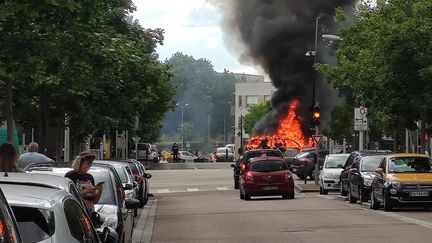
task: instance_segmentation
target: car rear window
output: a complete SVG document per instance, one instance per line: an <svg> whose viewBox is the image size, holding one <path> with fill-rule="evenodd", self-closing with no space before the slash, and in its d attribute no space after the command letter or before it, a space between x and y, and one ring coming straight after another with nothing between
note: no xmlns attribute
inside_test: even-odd
<svg viewBox="0 0 432 243"><path fill-rule="evenodd" d="M115 169L120 178L122 183L127 183L128 181L127 177L126 172L123 168L122 166L115 166Z"/></svg>
<svg viewBox="0 0 432 243"><path fill-rule="evenodd" d="M134 175L136 174L140 174L139 173L138 169L135 163L131 162L128 163Z"/></svg>
<svg viewBox="0 0 432 243"><path fill-rule="evenodd" d="M15 216L22 239L24 243L30 243L42 241L49 238L54 234L55 228L54 213L48 210L28 207L18 206L11 206L12 210Z"/></svg>
<svg viewBox="0 0 432 243"><path fill-rule="evenodd" d="M284 161L261 161L259 162L255 162L251 164L251 168L250 170L254 172L270 172L288 170L288 168Z"/></svg>
<svg viewBox="0 0 432 243"><path fill-rule="evenodd" d="M95 171L90 170L89 173L94 177L95 183L96 185L100 182L105 182L102 187L102 192L101 197L98 203L99 204L105 204L116 205L115 198L113 192L113 186L112 186L108 171L95 172Z"/></svg>

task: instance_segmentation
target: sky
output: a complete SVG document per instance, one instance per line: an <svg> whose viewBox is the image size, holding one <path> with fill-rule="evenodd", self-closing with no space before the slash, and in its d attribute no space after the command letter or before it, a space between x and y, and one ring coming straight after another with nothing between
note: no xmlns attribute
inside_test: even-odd
<svg viewBox="0 0 432 243"><path fill-rule="evenodd" d="M195 59L204 58L210 61L213 65L215 70L220 72L226 69L232 72L238 73L259 74L253 67L243 65L238 62L238 54L229 51L224 42L223 31L220 26L222 16L218 9L213 6L205 0L183 0L179 1L173 0L133 0L138 10L132 14L134 18L139 20L140 24L145 28L161 28L165 29L165 41L163 46L158 46L157 51L161 60L169 59L174 53L181 52L184 54L193 56Z"/></svg>

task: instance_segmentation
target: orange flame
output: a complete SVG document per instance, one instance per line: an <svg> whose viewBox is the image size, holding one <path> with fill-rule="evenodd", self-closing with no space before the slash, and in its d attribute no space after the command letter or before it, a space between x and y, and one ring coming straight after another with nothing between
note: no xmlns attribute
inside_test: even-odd
<svg viewBox="0 0 432 243"><path fill-rule="evenodd" d="M246 149L252 149L259 148L263 140L267 139L267 143L268 147L273 148L281 147L286 148L297 148L301 151L303 148L315 146L312 139L306 139L302 133L301 124L297 116L297 110L300 104L298 100L293 100L290 105L288 113L284 119L281 122L277 131L274 135L268 136L255 136L250 138L246 146Z"/></svg>

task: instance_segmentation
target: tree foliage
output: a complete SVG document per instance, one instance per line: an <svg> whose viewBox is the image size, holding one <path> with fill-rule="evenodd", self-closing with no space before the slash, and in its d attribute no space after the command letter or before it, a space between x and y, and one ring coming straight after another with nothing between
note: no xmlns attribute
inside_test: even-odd
<svg viewBox="0 0 432 243"><path fill-rule="evenodd" d="M248 114L245 115L244 120L243 126L246 133L249 134L253 134L253 129L258 122L267 114L272 110L272 107L270 102L261 103L261 104L254 105L248 108Z"/></svg>
<svg viewBox="0 0 432 243"><path fill-rule="evenodd" d="M378 1L376 8L364 4L356 14L352 25L342 30L343 41L337 52L338 66L319 65L319 69L327 74L328 79L333 83L336 88L351 90L356 104L368 107L374 122L387 122L377 125L388 134L392 134L394 129L415 128L415 121L420 119L430 123L432 115L429 108L432 104L432 82L430 82L432 75L432 18L430 14L432 10L432 2L427 0L415 0L411 1L399 0Z"/></svg>
<svg viewBox="0 0 432 243"><path fill-rule="evenodd" d="M171 76L168 67L157 60L156 45L163 43L163 31L159 29L151 30L142 28L137 21L130 21L130 14L135 8L131 0L87 1L73 1L45 0L41 1L3 1L0 6L0 85L12 84L14 101L15 120L24 127L36 127L43 147L50 136L46 130L50 127L62 128L69 125L73 137L76 142L82 141L86 136L102 131L108 132L114 129L124 130L133 128L136 116L140 116L142 124L136 132L147 139L156 140L159 136L163 114L172 106L172 97L174 93L170 80Z"/></svg>

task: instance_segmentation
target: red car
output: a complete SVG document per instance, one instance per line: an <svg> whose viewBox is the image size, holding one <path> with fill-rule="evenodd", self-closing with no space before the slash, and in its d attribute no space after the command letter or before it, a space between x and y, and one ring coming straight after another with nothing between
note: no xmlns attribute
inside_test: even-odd
<svg viewBox="0 0 432 243"><path fill-rule="evenodd" d="M249 200L253 196L267 196L282 195L283 198L294 199L294 182L293 177L284 159L279 157L272 157L262 156L260 157L252 158L240 176L240 198L242 199Z"/></svg>

